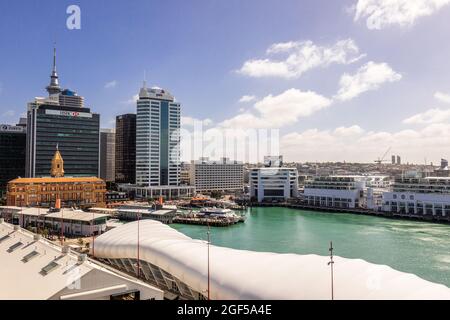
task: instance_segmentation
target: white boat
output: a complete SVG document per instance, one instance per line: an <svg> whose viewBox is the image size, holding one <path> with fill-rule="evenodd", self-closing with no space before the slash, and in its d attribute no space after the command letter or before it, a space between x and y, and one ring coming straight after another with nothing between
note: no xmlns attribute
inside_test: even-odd
<svg viewBox="0 0 450 320"><path fill-rule="evenodd" d="M199 211L198 215L201 216L205 216L223 218L238 218L238 216L232 210L228 209L217 208L213 207L214 208L203 208Z"/></svg>

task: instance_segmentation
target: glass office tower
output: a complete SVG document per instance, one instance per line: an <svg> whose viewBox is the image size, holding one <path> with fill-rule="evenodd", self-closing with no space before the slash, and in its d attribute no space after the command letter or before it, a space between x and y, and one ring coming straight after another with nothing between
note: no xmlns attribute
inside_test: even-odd
<svg viewBox="0 0 450 320"><path fill-rule="evenodd" d="M26 140L26 129L22 126L0 125L0 197L6 189L7 181L20 177L24 177L25 173L25 162Z"/></svg>
<svg viewBox="0 0 450 320"><path fill-rule="evenodd" d="M136 114L124 114L116 117L115 152L115 183L135 184L136 168Z"/></svg>
<svg viewBox="0 0 450 320"><path fill-rule="evenodd" d="M140 91L137 103L136 142L136 184L142 186L178 186L180 182L180 105L169 92L158 88L146 88L145 83L144 86Z"/></svg>
<svg viewBox="0 0 450 320"><path fill-rule="evenodd" d="M64 156L66 176L99 176L99 151L100 115L91 112L89 108L84 107L84 99L71 90L62 90L59 86L59 80L56 71L56 52L54 50L53 67L50 84L46 88L49 95L48 98L37 98L32 102L28 104L27 119L26 175L28 177L42 177L50 175L50 165L56 145Z"/></svg>

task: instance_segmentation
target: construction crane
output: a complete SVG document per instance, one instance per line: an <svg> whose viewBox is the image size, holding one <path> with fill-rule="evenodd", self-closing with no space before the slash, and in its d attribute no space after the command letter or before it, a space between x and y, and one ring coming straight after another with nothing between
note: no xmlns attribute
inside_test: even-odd
<svg viewBox="0 0 450 320"><path fill-rule="evenodd" d="M381 164L384 162L387 162L387 160L385 160L386 155L389 153L392 147L389 147L382 157L377 159L378 160L373 161L376 163Z"/></svg>

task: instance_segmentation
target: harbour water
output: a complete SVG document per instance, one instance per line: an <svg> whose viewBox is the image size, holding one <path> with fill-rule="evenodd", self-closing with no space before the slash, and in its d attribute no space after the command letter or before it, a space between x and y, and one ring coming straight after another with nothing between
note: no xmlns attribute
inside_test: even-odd
<svg viewBox="0 0 450 320"><path fill-rule="evenodd" d="M373 263L386 265L401 271L415 274L424 279L445 285L450 287L450 225L435 224L350 214L342 214L306 211L283 208L248 208L246 222L225 228L211 228L211 240L214 245L223 246L240 249L271 252L328 255L329 241L333 240L334 254L348 258L359 258ZM172 227L193 238L206 240L207 236L207 227L203 226L174 224Z"/></svg>

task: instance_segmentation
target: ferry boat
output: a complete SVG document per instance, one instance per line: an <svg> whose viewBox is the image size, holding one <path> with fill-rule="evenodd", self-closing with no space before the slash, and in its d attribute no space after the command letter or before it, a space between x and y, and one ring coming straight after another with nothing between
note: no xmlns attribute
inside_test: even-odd
<svg viewBox="0 0 450 320"><path fill-rule="evenodd" d="M235 214L235 212L229 209L218 208L214 207L210 208L206 208L202 208L196 216L205 217L226 218L230 218L235 220L239 220L243 219L243 217L239 215Z"/></svg>

